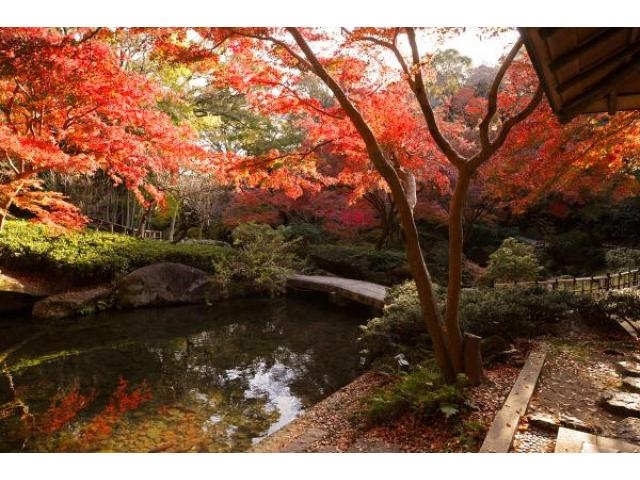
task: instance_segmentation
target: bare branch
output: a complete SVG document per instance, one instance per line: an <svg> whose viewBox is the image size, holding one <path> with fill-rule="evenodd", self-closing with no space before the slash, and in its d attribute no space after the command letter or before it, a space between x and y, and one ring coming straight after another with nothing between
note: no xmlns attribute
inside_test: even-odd
<svg viewBox="0 0 640 480"><path fill-rule="evenodd" d="M486 149L484 148L468 162L471 172L475 170L493 155L503 144L512 128L525 119L534 111L542 99L543 95L542 85L539 84L532 98L525 108L515 115L509 118L503 125L499 133L493 142L490 143Z"/></svg>
<svg viewBox="0 0 640 480"><path fill-rule="evenodd" d="M497 110L497 96L499 87L507 71L517 54L523 44L522 38L520 38L514 45L505 59L502 63L495 77L489 92L487 112L479 126L481 145L482 150L489 149L490 144L489 135L488 133L490 124Z"/></svg>
<svg viewBox="0 0 640 480"><path fill-rule="evenodd" d="M277 39L272 36L268 35L260 35L248 33L248 32L232 30L235 34L264 41L268 41L283 48L285 50L302 65L309 71L313 71L313 67L306 59L296 52L287 44L281 40Z"/></svg>
<svg viewBox="0 0 640 480"><path fill-rule="evenodd" d="M451 163L452 163L459 169L465 168L466 163L466 159L460 155L444 137L439 128L432 108L429 101L421 70L420 61L420 57L415 35L415 30L409 26L406 30L412 53L412 70L411 74L413 78L410 84L413 91L417 99L431 135L435 142Z"/></svg>

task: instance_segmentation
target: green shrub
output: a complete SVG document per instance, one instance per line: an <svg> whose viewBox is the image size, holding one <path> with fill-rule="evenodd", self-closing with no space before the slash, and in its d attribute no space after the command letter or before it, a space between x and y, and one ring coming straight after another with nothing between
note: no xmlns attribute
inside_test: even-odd
<svg viewBox="0 0 640 480"><path fill-rule="evenodd" d="M604 265L604 257L603 250L600 248L598 239L586 232L578 230L573 230L547 239L546 255L547 257L545 266L552 272L574 275L582 275L588 272L596 271Z"/></svg>
<svg viewBox="0 0 640 480"><path fill-rule="evenodd" d="M211 272L212 266L225 257L233 254L233 249L212 245L190 244L173 244L168 242L152 240L144 240L122 235L88 230L79 232L60 233L45 226L23 221L9 221L0 236L0 264L13 268L37 272L44 275L59 276L78 282L99 282L110 281L119 276L146 265L165 261L182 263Z"/></svg>
<svg viewBox="0 0 640 480"><path fill-rule="evenodd" d="M640 310L640 291L631 289L601 291L596 293L592 296L586 295L580 297L576 304L575 309L577 316L586 324L592 327L602 330L619 330L620 327L617 320L637 320Z"/></svg>
<svg viewBox="0 0 640 480"><path fill-rule="evenodd" d="M605 252L605 260L607 267L614 269L621 269L632 268L640 266L640 249L623 248L618 248L610 249Z"/></svg>
<svg viewBox="0 0 640 480"><path fill-rule="evenodd" d="M419 302L414 281L409 281L388 290L382 317L371 318L366 325L361 326L362 334L359 339L364 356L370 363L377 359L383 361L398 354L403 354L412 365L430 355L429 351L431 340L422 316ZM444 293L441 288L436 285L436 293L444 303Z"/></svg>
<svg viewBox="0 0 640 480"><path fill-rule="evenodd" d="M294 252L298 239L286 241L282 228L275 229L268 225L251 223L237 226L232 232L233 244L237 249L237 255L225 257L216 265L216 278L224 288L230 288L236 284L243 285L250 285L259 292L275 295L284 291L286 284L286 278L295 268L299 268L302 263Z"/></svg>
<svg viewBox="0 0 640 480"><path fill-rule="evenodd" d="M574 308L578 298L575 294L566 291L548 290L539 286L531 287L515 287L488 289L467 290L463 292L460 304L460 317L462 326L464 330L482 337L497 335L507 339L522 338L529 338L548 333L553 325L569 317Z"/></svg>
<svg viewBox="0 0 640 480"><path fill-rule="evenodd" d="M536 279L542 269L533 247L510 237L504 240L498 249L489 256L489 264L482 278L482 283L491 284L505 282L532 281Z"/></svg>
<svg viewBox="0 0 640 480"><path fill-rule="evenodd" d="M377 392L366 400L367 408L366 416L370 424L379 424L391 422L406 412L412 412L416 418L423 421L435 417L443 417L448 418L459 413L464 408L464 398L462 390L464 383L463 379L452 385L445 383L441 375L433 362L429 362L426 366L421 366L408 373L400 372L397 381Z"/></svg>
<svg viewBox="0 0 640 480"><path fill-rule="evenodd" d="M537 286L528 288L520 287L493 289L466 289L462 292L460 306L460 322L464 330L485 338L496 335L509 340L516 338L529 338L549 332L553 325L570 316L576 307L579 297L573 293L562 291L551 291ZM385 364L397 354L403 354L412 366L430 355L429 349L431 344L428 332L421 314L416 288L414 282L408 282L389 290L382 316L370 320L362 329L360 340L366 360L370 363ZM441 310L444 311L445 290L436 286L436 293Z"/></svg>

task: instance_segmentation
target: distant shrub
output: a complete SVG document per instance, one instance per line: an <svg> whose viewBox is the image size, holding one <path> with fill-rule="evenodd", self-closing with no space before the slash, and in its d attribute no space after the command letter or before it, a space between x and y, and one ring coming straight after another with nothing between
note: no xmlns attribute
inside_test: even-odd
<svg viewBox="0 0 640 480"><path fill-rule="evenodd" d="M400 372L396 381L374 394L366 400L367 408L366 416L370 424L381 424L390 422L407 412L412 412L416 418L423 421L427 419L441 417L448 418L459 413L464 407L464 397L462 389L464 382L462 378L456 383L452 385L444 382L440 373L433 362L429 362L425 366L421 366L408 373Z"/></svg>
<svg viewBox="0 0 640 480"><path fill-rule="evenodd" d="M640 266L640 249L634 249L621 247L607 250L605 253L605 260L607 267L614 269L619 269L632 268Z"/></svg>
<svg viewBox="0 0 640 480"><path fill-rule="evenodd" d="M371 248L352 245L339 245L321 244L311 246L309 250L311 261L318 267L322 269L344 277L364 280L387 285L391 285L411 278L404 251L388 250L377 251Z"/></svg>
<svg viewBox="0 0 640 480"><path fill-rule="evenodd" d="M492 284L498 282L507 282L532 281L537 278L542 268L533 247L511 237L505 239L497 250L490 255L488 266L482 278L482 283L487 284Z"/></svg>
<svg viewBox="0 0 640 480"><path fill-rule="evenodd" d="M216 277L222 286L228 288L236 284L249 284L257 291L271 295L275 295L283 292L286 285L286 277L296 268L300 267L302 263L295 253L296 244L300 239L286 240L282 227L276 230L267 224L241 224L232 231L233 244L238 254L224 258L216 264Z"/></svg>
<svg viewBox="0 0 640 480"><path fill-rule="evenodd" d="M604 265L604 256L603 251L599 244L598 240L588 233L580 230L571 230L569 232L557 235L547 239L545 252L547 257L545 265L550 271L576 275L581 275L587 272L595 271Z"/></svg>
<svg viewBox="0 0 640 480"><path fill-rule="evenodd" d="M143 240L127 236L102 232L90 231L60 233L45 226L23 221L9 221L0 236L0 263L18 269L28 270L81 282L85 281L98 282L109 281L142 266L165 261L181 263L212 272L213 266L221 259L234 253L232 249L218 246L193 244L185 245L153 240Z"/></svg>

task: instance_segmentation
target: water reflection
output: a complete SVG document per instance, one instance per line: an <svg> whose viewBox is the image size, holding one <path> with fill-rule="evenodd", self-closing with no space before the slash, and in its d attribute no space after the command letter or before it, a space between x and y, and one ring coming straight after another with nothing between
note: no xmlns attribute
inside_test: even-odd
<svg viewBox="0 0 640 480"><path fill-rule="evenodd" d="M0 451L242 451L292 420L303 409L315 403L359 374L358 324L366 318L363 314L292 298L278 301L254 300L236 301L210 307L201 306L142 310L97 315L43 332L7 359L6 368L13 378L16 394L29 408L31 420L6 419L0 422ZM0 324L0 339L19 340L37 332L39 328L9 323ZM46 419L57 427L42 430Z"/></svg>

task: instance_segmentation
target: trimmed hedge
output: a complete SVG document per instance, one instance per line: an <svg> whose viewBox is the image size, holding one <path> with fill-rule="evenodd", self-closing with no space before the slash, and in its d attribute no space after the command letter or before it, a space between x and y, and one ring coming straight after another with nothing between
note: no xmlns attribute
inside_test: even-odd
<svg viewBox="0 0 640 480"><path fill-rule="evenodd" d="M8 221L4 230L0 234L0 265L19 270L26 270L52 276L61 275L66 279L77 281L105 282L146 265L161 262L174 262L186 264L213 273L215 263L226 257L235 253L232 248L203 244L173 244L168 242L153 240L143 240L123 235L92 231L69 232L63 233L51 229L44 225L23 221Z"/></svg>
<svg viewBox="0 0 640 480"><path fill-rule="evenodd" d="M631 289L601 292L593 296L576 294L566 291L548 290L539 286L527 287L472 289L463 289L460 305L460 322L464 330L484 338L499 337L507 344L517 338L531 338L545 334L554 333L556 324L567 319L573 319L600 330L619 331L620 327L615 319L626 318L635 319L640 309L640 292ZM428 357L431 343L424 320L421 314L414 282L407 282L389 290L383 316L371 319L364 327L360 340L368 362L377 361L383 364L400 353L413 365ZM441 310L444 311L445 299L445 289L438 288L436 292Z"/></svg>

